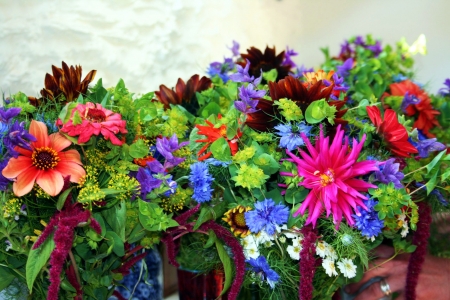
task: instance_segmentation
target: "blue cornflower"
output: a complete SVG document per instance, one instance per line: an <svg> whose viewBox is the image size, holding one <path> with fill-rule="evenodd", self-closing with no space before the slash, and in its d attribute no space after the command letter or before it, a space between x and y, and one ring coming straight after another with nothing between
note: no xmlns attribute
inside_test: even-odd
<svg viewBox="0 0 450 300"><path fill-rule="evenodd" d="M254 76L250 76L248 71L249 71L250 66L250 62L247 58L246 61L246 65L243 69L243 67L239 65L237 65L237 72L229 76L230 79L235 82L251 82L255 80Z"/></svg>
<svg viewBox="0 0 450 300"><path fill-rule="evenodd" d="M251 258L245 262L251 265L250 271L257 273L255 274L261 278L261 280L266 280L269 285L273 289L276 283L279 281L280 277L274 270L270 268L266 259L264 256L259 256L257 259Z"/></svg>
<svg viewBox="0 0 450 300"><path fill-rule="evenodd" d="M436 196L439 201L442 205L446 206L448 205L448 201L447 201L439 190L435 189L433 189L430 193L430 195L432 195ZM420 188L423 188L426 192L427 188L422 186L424 186L424 184L416 182L415 185Z"/></svg>
<svg viewBox="0 0 450 300"><path fill-rule="evenodd" d="M231 58L225 58L224 63L216 62L211 63L207 71L207 74L211 77L218 75L222 80L225 84L229 79L229 77L228 72L232 71L234 67L234 64Z"/></svg>
<svg viewBox="0 0 450 300"><path fill-rule="evenodd" d="M445 97L446 96L450 96L450 78L448 78L444 81L444 85L447 86L438 90L440 91L438 91L440 95Z"/></svg>
<svg viewBox="0 0 450 300"><path fill-rule="evenodd" d="M423 158L427 158L428 157L430 152L443 151L441 150L447 149L445 145L439 142L438 143L436 138L433 138L427 139L427 137L420 132L422 131L418 131L418 139L420 139L416 142L414 141L410 138L409 140L414 147L418 150L418 155Z"/></svg>
<svg viewBox="0 0 450 300"><path fill-rule="evenodd" d="M399 163L395 163L395 159L391 158L384 162L379 164L379 171L375 171L374 173L376 180L377 180L382 183L387 185L391 182L394 183L395 188L399 189L403 188L403 184L401 182L402 179L403 181L404 175L399 169L400 164Z"/></svg>
<svg viewBox="0 0 450 300"><path fill-rule="evenodd" d="M289 214L289 208L284 205L280 204L276 205L272 199L266 199L255 204L255 209L247 212L244 215L246 223L252 233L257 233L264 230L270 235L274 234L276 230L276 225L281 225L285 224L288 220Z"/></svg>
<svg viewBox="0 0 450 300"><path fill-rule="evenodd" d="M226 167L230 165L232 161L221 161L214 158L209 158L204 161L210 165L218 167Z"/></svg>
<svg viewBox="0 0 450 300"><path fill-rule="evenodd" d="M229 48L232 52L233 56L238 56L240 55L239 51L239 47L240 47L239 43L234 40L232 42L233 44L231 48Z"/></svg>
<svg viewBox="0 0 450 300"><path fill-rule="evenodd" d="M183 142L179 144L178 142L178 138L175 133L171 138L164 137L156 139L156 149L166 160L164 167L169 168L175 167L185 160L185 158L175 157L173 154L173 152L190 143L188 142Z"/></svg>
<svg viewBox="0 0 450 300"><path fill-rule="evenodd" d="M410 93L406 92L402 101L401 106L401 111L402 109L403 113L406 113L406 110L408 106L413 104L417 104L421 101L417 97L413 95L409 95L409 94Z"/></svg>
<svg viewBox="0 0 450 300"><path fill-rule="evenodd" d="M208 164L203 162L197 162L190 166L191 171L190 174L189 179L191 183L194 193L192 197L195 200L200 203L206 202L211 200L213 188L210 187L214 179L209 173Z"/></svg>
<svg viewBox="0 0 450 300"><path fill-rule="evenodd" d="M374 210L374 206L379 203L371 198L364 201L364 204L367 208L367 210L363 209L359 206L357 207L360 212L360 215L352 215L355 221L355 225L358 230L360 230L362 235L368 237L368 238L375 237L382 232L382 228L384 227L384 221L378 218L378 212Z"/></svg>
<svg viewBox="0 0 450 300"><path fill-rule="evenodd" d="M266 93L266 91L262 90L256 91L258 90L254 90L254 85L250 83L247 87L242 85L239 89L239 98L243 101L235 101L234 104L235 108L240 111L244 113L253 113L257 111L256 107L259 101L260 100L255 100L252 98L259 98L263 97Z"/></svg>
<svg viewBox="0 0 450 300"><path fill-rule="evenodd" d="M277 135L281 136L279 147L286 148L290 151L292 151L296 148L305 144L300 134L303 133L307 136L311 136L310 132L313 126L307 126L303 121L298 123L292 124L279 124L273 128L279 131L274 133L278 134Z"/></svg>
<svg viewBox="0 0 450 300"><path fill-rule="evenodd" d="M43 113L39 113L35 115L35 120L43 122L47 127L48 128L48 132L49 134L54 133L59 131L59 129L55 122L48 119L45 119L45 117Z"/></svg>
<svg viewBox="0 0 450 300"><path fill-rule="evenodd" d="M299 54L292 49L289 49L289 47L287 47L285 53L284 60L282 63L283 67L284 66L296 67L296 63L293 61L292 61L291 57L296 56Z"/></svg>

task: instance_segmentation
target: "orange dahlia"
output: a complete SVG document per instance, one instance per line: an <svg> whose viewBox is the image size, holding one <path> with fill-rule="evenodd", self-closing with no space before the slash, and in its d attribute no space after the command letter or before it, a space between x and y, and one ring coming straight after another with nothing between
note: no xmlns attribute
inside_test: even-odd
<svg viewBox="0 0 450 300"><path fill-rule="evenodd" d="M64 185L64 177L70 176L70 181L76 183L86 174L81 162L80 155L76 150L61 151L73 144L60 133L56 133L49 135L45 124L38 121L32 120L29 131L37 140L30 143L32 151L18 146L14 149L21 154L16 158L11 158L2 172L4 177L14 180L13 187L13 191L16 196L20 197L30 192L36 182L49 196L55 196L60 193Z"/></svg>

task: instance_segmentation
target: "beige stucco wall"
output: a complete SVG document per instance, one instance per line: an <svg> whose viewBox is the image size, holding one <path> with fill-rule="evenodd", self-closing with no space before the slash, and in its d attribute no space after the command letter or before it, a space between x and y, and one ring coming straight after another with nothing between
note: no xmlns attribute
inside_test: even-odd
<svg viewBox="0 0 450 300"><path fill-rule="evenodd" d="M354 35L370 33L388 43L393 43L404 35L411 44L421 32L427 36L428 55L417 59L418 80L429 85L430 91L436 91L450 74L450 39L448 35L450 2L445 0L422 1L416 0L380 0L376 1L348 0L311 1L295 0L188 0L139 0L135 1L105 0L50 1L0 0L0 90L7 93L21 90L30 95L37 95L43 84L45 73L50 72L52 63L60 67L62 59L70 64L81 64L85 74L92 69L98 69L97 78L102 78L105 85L112 86L122 77L130 90L140 93L155 90L161 84L173 86L179 76L186 79L194 73L203 74L209 62L221 59L230 53L226 46L230 46L233 39L241 43L241 51L250 46L262 47L275 45L279 51L288 45L299 52L296 62L311 67L318 66L322 59L319 47L330 46L332 53L338 53L340 42Z"/></svg>

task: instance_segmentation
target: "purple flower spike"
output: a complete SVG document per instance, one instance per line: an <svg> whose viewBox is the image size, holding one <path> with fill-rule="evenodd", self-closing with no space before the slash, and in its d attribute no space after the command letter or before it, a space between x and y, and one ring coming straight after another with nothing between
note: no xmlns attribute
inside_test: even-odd
<svg viewBox="0 0 450 300"><path fill-rule="evenodd" d="M379 164L379 169L381 170L374 172L376 180L384 184L389 184L390 182L394 183L395 188L399 189L403 188L403 183L402 185L401 181L404 177L404 175L399 169L400 164L399 163L395 163L395 159L391 158L384 162Z"/></svg>
<svg viewBox="0 0 450 300"><path fill-rule="evenodd" d="M244 69L241 65L237 65L237 73L233 74L232 73L229 77L232 81L237 82L251 82L255 79L254 76L250 76L248 72L250 67L250 62L247 58L246 61L246 65Z"/></svg>
<svg viewBox="0 0 450 300"><path fill-rule="evenodd" d="M336 73L340 76L343 77L347 77L350 73L351 68L352 69L354 61L353 58L348 58L342 65L338 66L337 65L337 69Z"/></svg>
<svg viewBox="0 0 450 300"><path fill-rule="evenodd" d="M13 107L14 108L7 109L5 110L4 108L0 109L0 122L7 124L12 118L16 116L21 112L21 108Z"/></svg>
<svg viewBox="0 0 450 300"><path fill-rule="evenodd" d="M165 166L168 167L173 167L179 164L185 160L185 158L181 158L173 156L173 152L188 144L190 142L183 142L179 144L178 143L178 139L175 133L173 135L170 139L166 137L161 138L163 139L157 138L156 141L156 147L158 151L166 160Z"/></svg>
<svg viewBox="0 0 450 300"><path fill-rule="evenodd" d="M239 56L240 52L239 54L239 47L240 47L239 43L237 43L234 39L232 42L233 44L231 48L229 48L232 52L233 56Z"/></svg>

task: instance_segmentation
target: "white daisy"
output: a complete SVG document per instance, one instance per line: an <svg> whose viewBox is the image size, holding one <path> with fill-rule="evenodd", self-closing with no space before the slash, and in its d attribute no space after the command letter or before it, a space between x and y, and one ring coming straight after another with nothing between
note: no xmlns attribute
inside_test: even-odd
<svg viewBox="0 0 450 300"><path fill-rule="evenodd" d="M343 258L341 261L337 262L337 266L344 276L348 278L352 278L356 276L356 271L357 267L356 266L351 259Z"/></svg>
<svg viewBox="0 0 450 300"><path fill-rule="evenodd" d="M295 260L300 260L300 253L302 249L301 245L297 244L298 245L293 244L295 245L290 245L287 247L287 251L292 259Z"/></svg>
<svg viewBox="0 0 450 300"><path fill-rule="evenodd" d="M321 241L322 242L318 242L316 248L316 254L320 256L321 258L325 258L327 256L328 250L328 243Z"/></svg>
<svg viewBox="0 0 450 300"><path fill-rule="evenodd" d="M326 257L335 261L337 258L337 254L335 250L331 245L327 245Z"/></svg>
<svg viewBox="0 0 450 300"><path fill-rule="evenodd" d="M322 261L322 266L325 270L327 275L331 277L334 275L335 276L339 275L338 274L336 270L335 264L333 260L327 258Z"/></svg>
<svg viewBox="0 0 450 300"><path fill-rule="evenodd" d="M259 255L258 245L257 245L255 236L251 235L250 235L242 239L242 245L244 250L244 254L246 258L247 259L252 258L256 259L260 254Z"/></svg>

